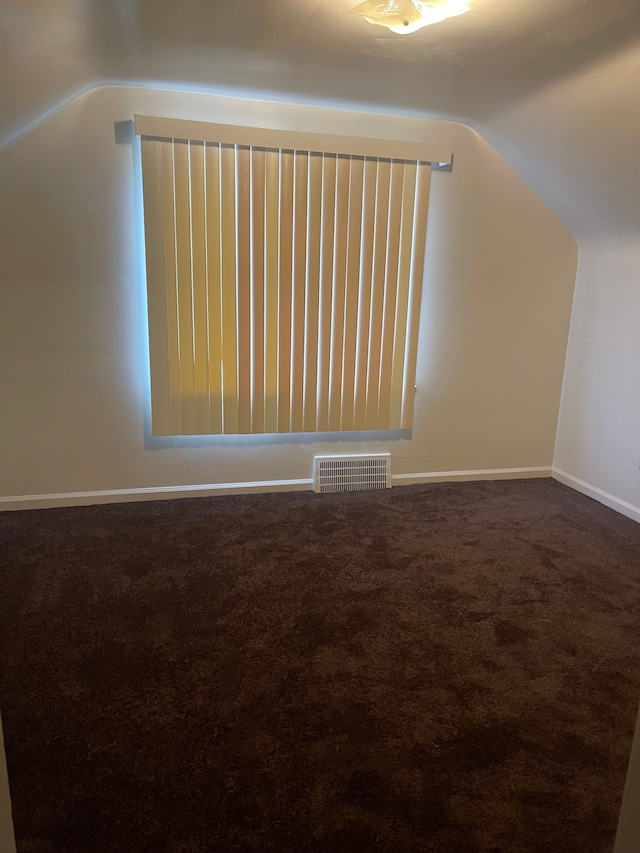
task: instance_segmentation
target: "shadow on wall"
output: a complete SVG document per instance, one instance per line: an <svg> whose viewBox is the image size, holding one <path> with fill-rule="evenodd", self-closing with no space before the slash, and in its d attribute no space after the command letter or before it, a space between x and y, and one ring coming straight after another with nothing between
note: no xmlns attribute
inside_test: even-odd
<svg viewBox="0 0 640 853"><path fill-rule="evenodd" d="M228 435L195 435L173 436L155 436L149 431L145 431L144 443L145 449L152 450L172 448L225 447L233 448L246 447L267 447L275 445L289 445L293 444L304 445L353 442L361 443L382 442L387 446L389 442L394 442L402 439L410 440L412 436L411 430L379 430L379 431L303 433L275 433ZM359 449L354 446L354 452ZM343 447L342 452L346 452Z"/></svg>

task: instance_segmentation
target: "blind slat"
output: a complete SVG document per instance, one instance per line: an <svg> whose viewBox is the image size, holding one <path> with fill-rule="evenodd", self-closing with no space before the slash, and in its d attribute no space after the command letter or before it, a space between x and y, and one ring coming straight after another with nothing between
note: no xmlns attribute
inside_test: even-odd
<svg viewBox="0 0 640 853"><path fill-rule="evenodd" d="M291 371L291 414L290 429L294 432L303 431L304 387L304 351L307 274L307 199L308 192L309 158L308 152L296 152L294 168L293 244L292 324Z"/></svg>
<svg viewBox="0 0 640 853"><path fill-rule="evenodd" d="M349 190L350 176L350 157L340 155L337 159L335 202L335 222L332 295L331 334L328 410L328 430L339 431L341 426L343 351L344 339L344 312L347 251Z"/></svg>
<svg viewBox="0 0 640 853"><path fill-rule="evenodd" d="M167 293L169 286L166 273L167 258L172 259L173 245L168 246L165 225L166 209L164 194L166 181L162 161L164 148L171 142L156 144L148 140L142 140L142 165L145 190L144 205L146 229L146 267L149 280L157 282L159 286L149 289L147 303L149 331L152 419L154 434L169 435L173 427L172 410L177 409L171 398L171 381L170 364L172 347L166 346L169 339ZM173 206L172 201L169 210L172 223L173 219ZM178 406L178 426L180 422Z"/></svg>
<svg viewBox="0 0 640 853"><path fill-rule="evenodd" d="M208 315L206 269L205 177L204 168L204 143L190 142L189 148L190 197L191 205L191 264L193 304L194 367L195 410L196 428L197 434L209 434L210 428L209 380L208 371Z"/></svg>
<svg viewBox="0 0 640 853"><path fill-rule="evenodd" d="M251 219L250 223L251 235L251 416L252 432L257 433L263 432L265 427L265 251L265 154L263 149L251 149Z"/></svg>
<svg viewBox="0 0 640 853"><path fill-rule="evenodd" d="M392 161L387 235L387 249L380 363L378 414L377 422L379 430L390 428L391 377L392 373L396 301L398 282L399 249L404 175L404 163L400 161Z"/></svg>
<svg viewBox="0 0 640 853"><path fill-rule="evenodd" d="M316 421L319 432L329 430L329 391L331 352L331 327L333 292L333 267L335 232L335 203L337 160L336 155L324 154L323 158L322 177L322 193L320 267L319 314L317 382L317 410Z"/></svg>
<svg viewBox="0 0 640 853"><path fill-rule="evenodd" d="M280 160L278 151L267 150L265 155L265 339L264 361L265 365L265 432L278 432L278 352L279 348L278 305L279 249L279 210Z"/></svg>
<svg viewBox="0 0 640 853"><path fill-rule="evenodd" d="M222 364L223 409L224 433L237 433L239 428L238 415L237 317L236 304L237 283L236 250L236 219L235 146L222 144L220 165L221 171L220 219L221 241L221 261L222 321L221 330L223 359Z"/></svg>
<svg viewBox="0 0 640 853"><path fill-rule="evenodd" d="M320 285L321 265L320 261L321 245L322 201L322 155L312 154L309 158L309 171L307 213L307 221L306 312L304 334L304 403L303 426L304 431L313 432L317 427L317 387L319 352L319 333Z"/></svg>
<svg viewBox="0 0 640 853"><path fill-rule="evenodd" d="M279 212L280 239L279 262L278 325L278 432L290 432L291 392L292 284L293 238L293 154L289 152L280 152L280 189Z"/></svg>
<svg viewBox="0 0 640 853"><path fill-rule="evenodd" d="M398 283L396 293L395 320L392 365L390 407L390 423L400 424L402 415L404 364L406 344L406 325L409 295L412 249L412 245L416 182L416 165L408 163L404 167L404 173L398 271Z"/></svg>
<svg viewBox="0 0 640 853"><path fill-rule="evenodd" d="M354 425L355 365L359 292L360 252L361 245L364 161L361 157L351 157L350 170L347 251L347 262L345 288L343 362L341 425L341 430L352 430Z"/></svg>
<svg viewBox="0 0 640 853"><path fill-rule="evenodd" d="M381 342L382 338L387 246L387 226L389 206L390 176L390 160L379 160L377 168L377 184L373 260L373 269L367 375L366 429L376 429L378 422Z"/></svg>
<svg viewBox="0 0 640 853"><path fill-rule="evenodd" d="M403 397L401 423L401 429L411 429L414 409L417 349L425 260L431 168L423 164L418 164L413 227L413 250L410 274L410 291L407 322L405 364L403 383Z"/></svg>
<svg viewBox="0 0 640 853"><path fill-rule="evenodd" d="M169 415L168 434L180 434L184 427L182 413L180 375L180 363L178 317L178 285L177 280L175 218L175 183L172 141L161 142L162 193L163 217L163 231L165 255L165 283L166 305L168 371L169 391Z"/></svg>
<svg viewBox="0 0 640 853"><path fill-rule="evenodd" d="M174 197L176 248L177 299L178 322L180 394L182 418L182 429L188 434L196 434L196 417L194 371L193 288L191 256L191 218L189 170L189 142L174 142L173 150L174 166Z"/></svg>
<svg viewBox="0 0 640 853"><path fill-rule="evenodd" d="M367 374L367 360L370 328L373 264L377 170L377 159L367 158L364 164L362 223L359 282L359 298L357 328L353 429L361 430L366 428Z"/></svg>
<svg viewBox="0 0 640 853"><path fill-rule="evenodd" d="M236 162L236 246L237 258L236 304L238 329L237 348L238 378L238 433L252 433L251 397L251 296L252 292L251 279L251 209L250 186L250 163L251 153L249 148L236 146L235 150Z"/></svg>
<svg viewBox="0 0 640 853"><path fill-rule="evenodd" d="M207 345L208 353L209 405L210 428L213 433L223 433L222 390L222 329L221 276L220 179L220 145L207 143L205 147L206 244L208 333Z"/></svg>

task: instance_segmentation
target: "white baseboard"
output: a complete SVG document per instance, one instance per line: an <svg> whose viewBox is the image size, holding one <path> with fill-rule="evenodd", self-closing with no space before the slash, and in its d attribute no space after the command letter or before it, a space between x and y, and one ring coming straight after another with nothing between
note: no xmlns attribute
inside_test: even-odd
<svg viewBox="0 0 640 853"><path fill-rule="evenodd" d="M635 506L570 474L555 467L552 467L552 477L562 483L624 515L640 523L640 507Z"/></svg>
<svg viewBox="0 0 640 853"><path fill-rule="evenodd" d="M505 479L542 478L551 476L551 467L543 467L508 468L498 469L484 469L453 471L429 472L392 475L392 481L409 481L414 484L436 482L461 481L471 481Z"/></svg>
<svg viewBox="0 0 640 853"><path fill-rule="evenodd" d="M172 499L184 497L199 497L230 494L287 491L312 488L313 480L309 479L296 479L230 483L138 488L129 489L71 492L65 493L0 497L0 510L19 510L138 501Z"/></svg>
<svg viewBox="0 0 640 853"><path fill-rule="evenodd" d="M302 490L310 490L314 487L312 478L247 482L139 488L0 497L0 510L18 510L151 500L158 500L219 495ZM424 472L392 475L393 485L402 485L456 481L470 481L551 477L640 523L640 508L618 498L555 467L528 467L524 468L482 469L458 471Z"/></svg>
<svg viewBox="0 0 640 853"><path fill-rule="evenodd" d="M0 497L0 510L21 510L151 500L160 500L190 497L301 490L312 490L313 478L246 482L138 488L114 490L84 491L64 493ZM551 477L551 467L488 469L461 471L429 472L391 475L394 485L403 485L435 482L542 477Z"/></svg>

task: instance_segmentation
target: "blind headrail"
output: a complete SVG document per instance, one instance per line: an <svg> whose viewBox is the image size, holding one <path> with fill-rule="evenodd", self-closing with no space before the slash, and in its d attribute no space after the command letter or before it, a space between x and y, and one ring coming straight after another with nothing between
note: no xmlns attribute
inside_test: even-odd
<svg viewBox="0 0 640 853"><path fill-rule="evenodd" d="M436 144L398 140L355 137L333 134L314 133L193 121L151 116L134 115L135 133L148 138L189 140L294 151L298 150L305 151L413 161L443 165L452 163L452 153L444 147Z"/></svg>

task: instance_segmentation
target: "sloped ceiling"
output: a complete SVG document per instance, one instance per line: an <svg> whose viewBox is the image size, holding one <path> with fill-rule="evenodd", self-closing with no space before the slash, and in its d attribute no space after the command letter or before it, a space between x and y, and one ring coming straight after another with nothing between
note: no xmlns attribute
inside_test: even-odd
<svg viewBox="0 0 640 853"><path fill-rule="evenodd" d="M640 55L640 4L635 0L472 0L471 12L409 35L394 35L342 10L354 6L356 0L0 0L0 145L9 143L77 93L104 82L146 82L251 94L266 92L317 101L367 105L450 117L475 124L575 230L593 230L606 212L608 221L627 222L637 214L637 189L617 164L621 158L627 167L640 142L640 65L632 58ZM621 175L618 180L596 180L596 169ZM579 203L566 205L567 191L581 188Z"/></svg>

